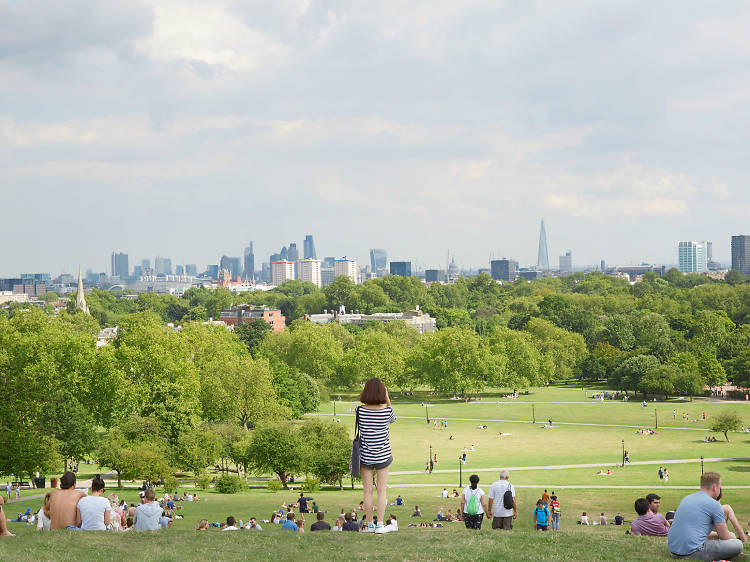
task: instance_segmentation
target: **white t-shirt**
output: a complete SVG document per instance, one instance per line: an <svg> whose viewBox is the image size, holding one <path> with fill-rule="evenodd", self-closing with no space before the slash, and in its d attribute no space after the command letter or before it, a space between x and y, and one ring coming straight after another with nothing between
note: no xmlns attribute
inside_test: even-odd
<svg viewBox="0 0 750 562"><path fill-rule="evenodd" d="M94 496L92 495L81 498L78 503L78 508L81 514L81 530L106 530L104 522L104 513L112 508L108 499L102 496Z"/></svg>
<svg viewBox="0 0 750 562"><path fill-rule="evenodd" d="M45 516L43 508L38 511L37 517L37 528L42 529L46 531L50 531L50 519Z"/></svg>
<svg viewBox="0 0 750 562"><path fill-rule="evenodd" d="M444 489L441 494L442 499L443 498L447 498L448 497L448 493L447 490Z"/></svg>
<svg viewBox="0 0 750 562"><path fill-rule="evenodd" d="M481 499L485 492L480 488L475 489L477 490L472 490L470 486L467 486L463 491L465 502L464 511L465 513L472 495L476 495L478 506L477 516L478 515L484 514L483 508L481 503Z"/></svg>
<svg viewBox="0 0 750 562"><path fill-rule="evenodd" d="M510 489L513 497L516 497L515 489L508 480L500 479L492 484L489 491L488 498L493 500L493 517L509 517L513 515L513 509L506 509L504 506L503 497L506 491Z"/></svg>
<svg viewBox="0 0 750 562"><path fill-rule="evenodd" d="M589 525L589 520L587 515L582 515L581 518L581 524L584 525Z"/></svg>

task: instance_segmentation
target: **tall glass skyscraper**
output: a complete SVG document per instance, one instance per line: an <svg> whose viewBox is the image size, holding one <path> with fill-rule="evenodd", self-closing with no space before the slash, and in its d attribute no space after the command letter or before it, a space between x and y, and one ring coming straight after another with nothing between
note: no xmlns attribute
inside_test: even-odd
<svg viewBox="0 0 750 562"><path fill-rule="evenodd" d="M306 235L305 239L303 243L303 249L304 259L317 259L314 243L312 235Z"/></svg>
<svg viewBox="0 0 750 562"><path fill-rule="evenodd" d="M371 269L373 273L378 273L376 274L382 275L387 265L387 254L386 250L382 249L371 249L370 252Z"/></svg>
<svg viewBox="0 0 750 562"><path fill-rule="evenodd" d="M750 235L739 235L731 237L731 243L732 269L739 271L742 275L750 275Z"/></svg>
<svg viewBox="0 0 750 562"><path fill-rule="evenodd" d="M250 241L248 246L244 249L244 280L253 280L255 277L254 252L253 249L253 241Z"/></svg>
<svg viewBox="0 0 750 562"><path fill-rule="evenodd" d="M538 249L538 254L537 269L544 271L550 270L549 263L546 229L545 228L544 220L542 218Z"/></svg>
<svg viewBox="0 0 750 562"><path fill-rule="evenodd" d="M705 243L700 243L692 241L678 242L678 268L683 273L703 273L707 271L707 257Z"/></svg>

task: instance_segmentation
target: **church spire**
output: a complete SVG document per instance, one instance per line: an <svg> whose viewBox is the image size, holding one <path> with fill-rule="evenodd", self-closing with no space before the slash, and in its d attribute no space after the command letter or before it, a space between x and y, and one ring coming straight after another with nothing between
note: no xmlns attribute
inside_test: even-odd
<svg viewBox="0 0 750 562"><path fill-rule="evenodd" d="M82 311L87 314L90 314L85 298L84 294L83 285L81 274L80 266L79 265L78 280L78 284L76 300L76 309Z"/></svg>

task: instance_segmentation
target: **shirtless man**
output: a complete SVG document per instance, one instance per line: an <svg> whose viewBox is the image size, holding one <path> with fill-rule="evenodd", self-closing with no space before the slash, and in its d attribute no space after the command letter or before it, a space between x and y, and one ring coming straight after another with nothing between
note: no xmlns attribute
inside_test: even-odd
<svg viewBox="0 0 750 562"><path fill-rule="evenodd" d="M84 492L75 489L76 477L73 472L68 471L64 473L60 480L60 489L52 491L50 502L50 513L51 519L50 526L50 530L65 529L70 526L75 526L77 518L77 505L79 500L85 496Z"/></svg>
<svg viewBox="0 0 750 562"><path fill-rule="evenodd" d="M0 494L0 538L8 536L16 536L9 532L7 526L7 520L2 507L4 503L4 500Z"/></svg>

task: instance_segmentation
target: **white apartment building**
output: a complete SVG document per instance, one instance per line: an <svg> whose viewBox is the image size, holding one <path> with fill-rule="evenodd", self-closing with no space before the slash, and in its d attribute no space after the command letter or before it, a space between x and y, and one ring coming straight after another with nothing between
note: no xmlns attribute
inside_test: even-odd
<svg viewBox="0 0 750 562"><path fill-rule="evenodd" d="M272 275L272 285L278 286L289 280L293 280L295 277L295 263L287 260L279 260L271 263Z"/></svg>
<svg viewBox="0 0 750 562"><path fill-rule="evenodd" d="M351 279L351 282L358 283L358 278L357 261L345 257L334 261L334 277L345 276Z"/></svg>
<svg viewBox="0 0 750 562"><path fill-rule="evenodd" d="M318 287L322 287L321 268L321 260L317 259L310 258L306 259L301 259L296 261L299 279L304 282L310 282L314 284Z"/></svg>

